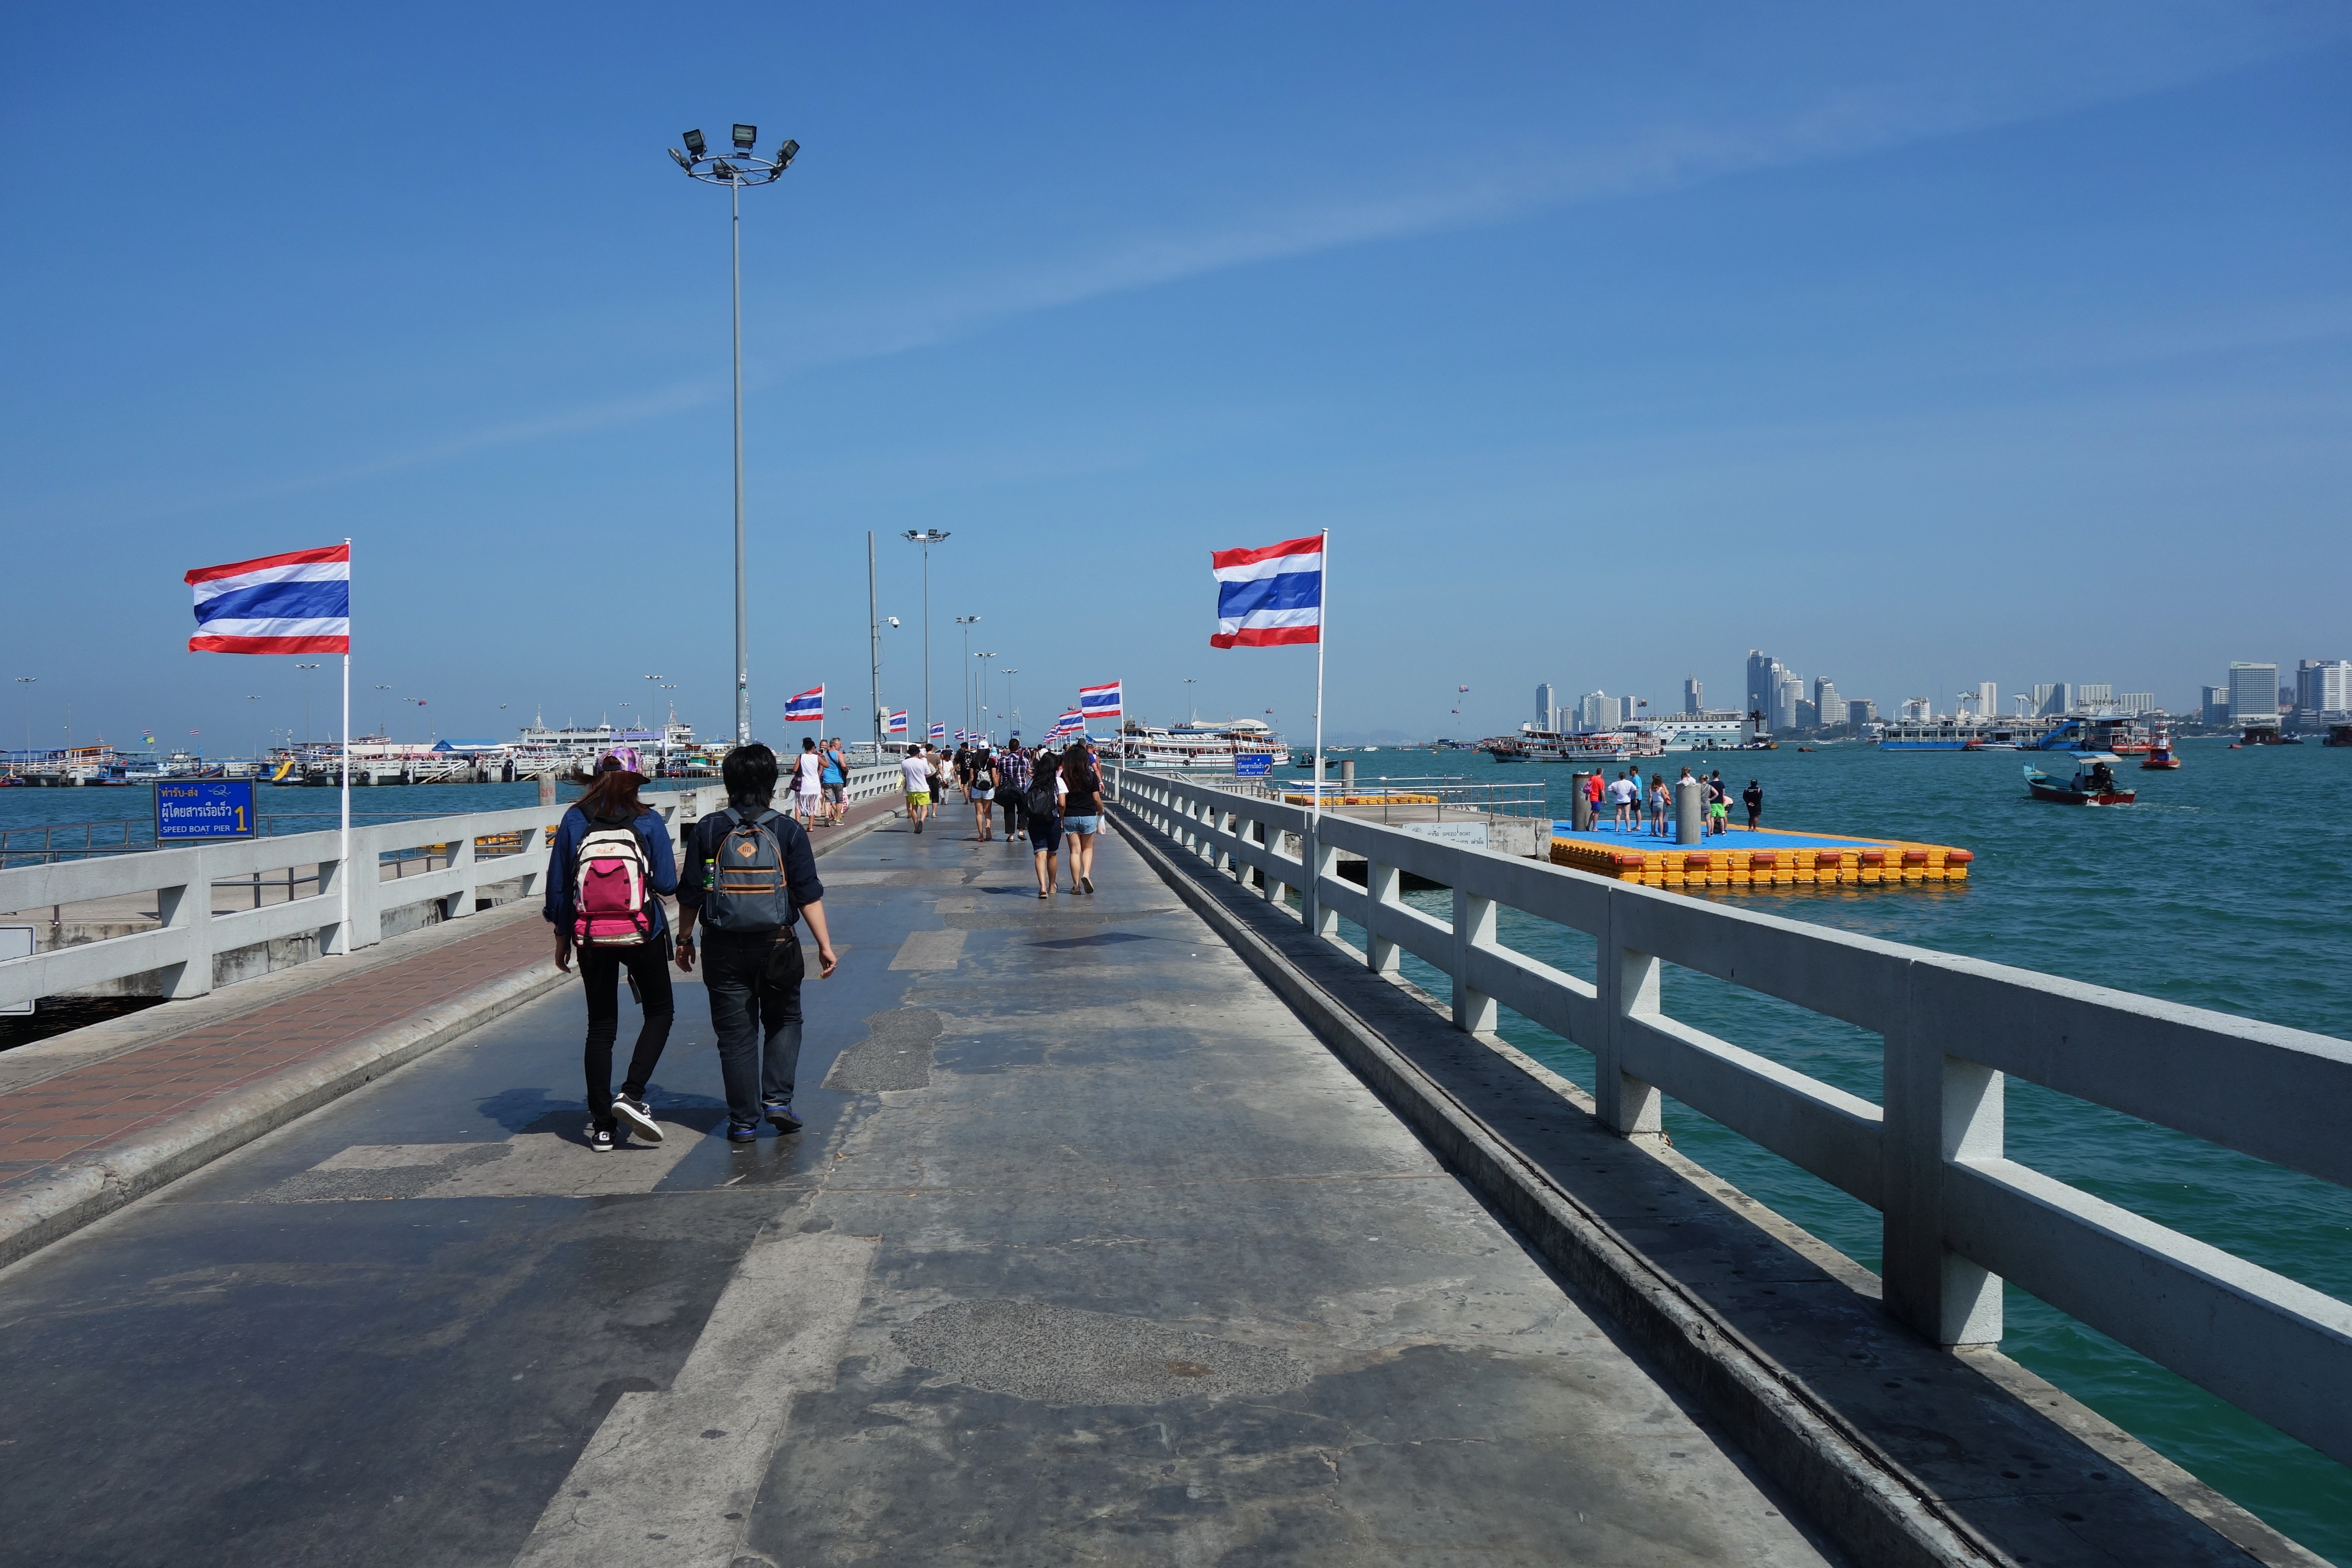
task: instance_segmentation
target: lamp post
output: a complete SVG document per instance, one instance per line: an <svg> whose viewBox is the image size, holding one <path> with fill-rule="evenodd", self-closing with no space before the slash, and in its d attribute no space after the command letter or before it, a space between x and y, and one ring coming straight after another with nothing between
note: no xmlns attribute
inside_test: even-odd
<svg viewBox="0 0 2352 1568"><path fill-rule="evenodd" d="M968 733L971 721L971 696L970 672L971 668L969 641L971 625L977 623L981 617L976 616L953 617L956 624L963 629L963 650L966 656L965 673L962 684L965 723L963 727Z"/></svg>
<svg viewBox="0 0 2352 1568"><path fill-rule="evenodd" d="M785 140L770 159L761 159L752 150L757 141L757 126L738 123L732 126L733 151L727 154L710 154L702 132L698 129L684 133L685 150L669 149L669 155L688 176L703 183L723 185L730 189L732 268L733 353L735 689L737 744L751 739L751 711L748 688L741 347L740 194L746 185L772 184L791 165L800 148L796 141Z"/></svg>
<svg viewBox="0 0 2352 1568"><path fill-rule="evenodd" d="M379 735L381 740L389 741L388 721L383 704L383 700L379 698ZM377 684L374 688L379 693L393 690L392 687L385 684Z"/></svg>
<svg viewBox="0 0 2352 1568"><path fill-rule="evenodd" d="M988 730L986 719L988 709L985 688L989 666L982 663L979 668L977 679L979 683L979 710L983 730ZM992 652L984 651L974 654L973 658L978 660L990 660L997 656ZM993 736L991 731L990 737L992 742Z"/></svg>
<svg viewBox="0 0 2352 1568"><path fill-rule="evenodd" d="M307 743L311 731L310 684L307 678L303 683L305 701L305 721L303 728L303 738ZM302 671L315 671L321 667L317 663L297 664L297 669Z"/></svg>
<svg viewBox="0 0 2352 1568"><path fill-rule="evenodd" d="M1008 735L1008 742L1017 736L1018 724L1017 710L1013 704L1013 679L1019 672L1018 668L1003 668L998 671L1006 679L1007 684L1005 711L1011 725L1011 731Z"/></svg>
<svg viewBox="0 0 2352 1568"><path fill-rule="evenodd" d="M33 677L14 678L20 688L26 724L26 746L18 772L22 775L29 771L31 761L32 742L32 723L29 686L38 679Z"/></svg>
<svg viewBox="0 0 2352 1568"><path fill-rule="evenodd" d="M945 542L950 535L948 531L928 530L907 530L901 537L922 547L923 565L923 636L924 663L922 741L928 744L932 720L931 700L931 666L929 644L929 550L934 544Z"/></svg>
<svg viewBox="0 0 2352 1568"><path fill-rule="evenodd" d="M257 728L256 763L256 776L258 776L258 772L265 755L264 747L260 730ZM257 694L247 694L247 700L258 701L262 699Z"/></svg>

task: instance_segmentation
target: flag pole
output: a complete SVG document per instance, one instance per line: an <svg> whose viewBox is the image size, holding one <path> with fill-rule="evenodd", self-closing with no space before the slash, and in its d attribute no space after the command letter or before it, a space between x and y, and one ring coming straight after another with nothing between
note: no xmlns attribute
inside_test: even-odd
<svg viewBox="0 0 2352 1568"><path fill-rule="evenodd" d="M1319 854L1319 826L1324 791L1323 725L1325 648L1328 603L1328 529L1320 531L1322 548L1318 615L1314 789L1310 813L1305 874L1307 885L1302 891L1302 912L1310 933L1319 934L1319 879L1317 869Z"/></svg>
<svg viewBox="0 0 2352 1568"><path fill-rule="evenodd" d="M339 923L346 955L356 950L355 936L351 928L351 880L353 871L351 854L351 774L352 762L350 709L350 658L347 625L346 644L341 668L342 738L340 801L340 906ZM345 542L347 552L352 542L347 537Z"/></svg>

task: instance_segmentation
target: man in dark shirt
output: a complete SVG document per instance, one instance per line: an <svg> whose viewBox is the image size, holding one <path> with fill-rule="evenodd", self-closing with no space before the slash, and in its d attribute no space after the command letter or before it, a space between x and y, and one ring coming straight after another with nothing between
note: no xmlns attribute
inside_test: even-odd
<svg viewBox="0 0 2352 1568"><path fill-rule="evenodd" d="M1764 797L1762 789L1759 781L1751 779L1741 796L1748 816L1748 825L1750 830L1755 830L1759 826Z"/></svg>
<svg viewBox="0 0 2352 1568"><path fill-rule="evenodd" d="M791 921L775 931L740 931L705 927L704 977L729 1104L730 1141L741 1147L756 1141L761 1116L783 1133L798 1131L803 1125L791 1107L803 1035L800 994L805 963ZM686 866L678 885L680 910L677 960L681 971L692 973L697 954L695 933L706 895L707 868L740 819L748 822L769 813L780 770L772 751L755 742L729 751L721 768L731 807L699 817L687 837ZM782 847L785 880L796 920L805 920L817 946L821 979L829 979L837 964L822 903L824 893L806 832L797 822L778 814L766 823Z"/></svg>

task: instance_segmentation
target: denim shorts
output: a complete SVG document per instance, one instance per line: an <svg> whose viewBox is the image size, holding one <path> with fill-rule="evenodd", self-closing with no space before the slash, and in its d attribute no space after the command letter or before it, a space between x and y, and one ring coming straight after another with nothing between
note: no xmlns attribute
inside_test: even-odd
<svg viewBox="0 0 2352 1568"><path fill-rule="evenodd" d="M1099 815L1066 816L1063 820L1063 828L1067 832L1090 836L1100 833L1101 818Z"/></svg>

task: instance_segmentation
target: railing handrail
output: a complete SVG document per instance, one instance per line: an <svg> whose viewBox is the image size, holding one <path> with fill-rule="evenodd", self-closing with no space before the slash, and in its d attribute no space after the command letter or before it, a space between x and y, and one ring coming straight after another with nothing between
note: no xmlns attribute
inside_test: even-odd
<svg viewBox="0 0 2352 1568"><path fill-rule="evenodd" d="M1621 1135L1655 1136L1667 1093L1881 1211L1885 1305L1916 1330L1949 1345L1998 1342L2003 1277L2341 1462L2352 1462L2352 1306L2045 1175L2005 1156L2001 1089L2005 1073L2337 1184L2352 1184L2352 1146L2341 1135L2342 1109L2352 1104L2352 1041L1874 938L1423 837L1356 818L1322 815L1170 773L1129 772L1118 804L1221 872L1256 868L1276 908L1297 888L1307 928L1336 944L1341 914L1367 932L1366 963L1389 973L1408 951L1452 976L1455 1026L1491 1031L1502 1004L1595 1055L1597 1114ZM1659 1002L1663 961L1878 1032L1885 1040L1884 1105L1834 1088L1671 1017ZM1498 939L1500 907L1589 933L1600 944L1596 984L1562 972ZM1407 872L1454 890L1450 923L1403 905L1398 885ZM1341 849L1369 862L1361 889L1336 876Z"/></svg>

